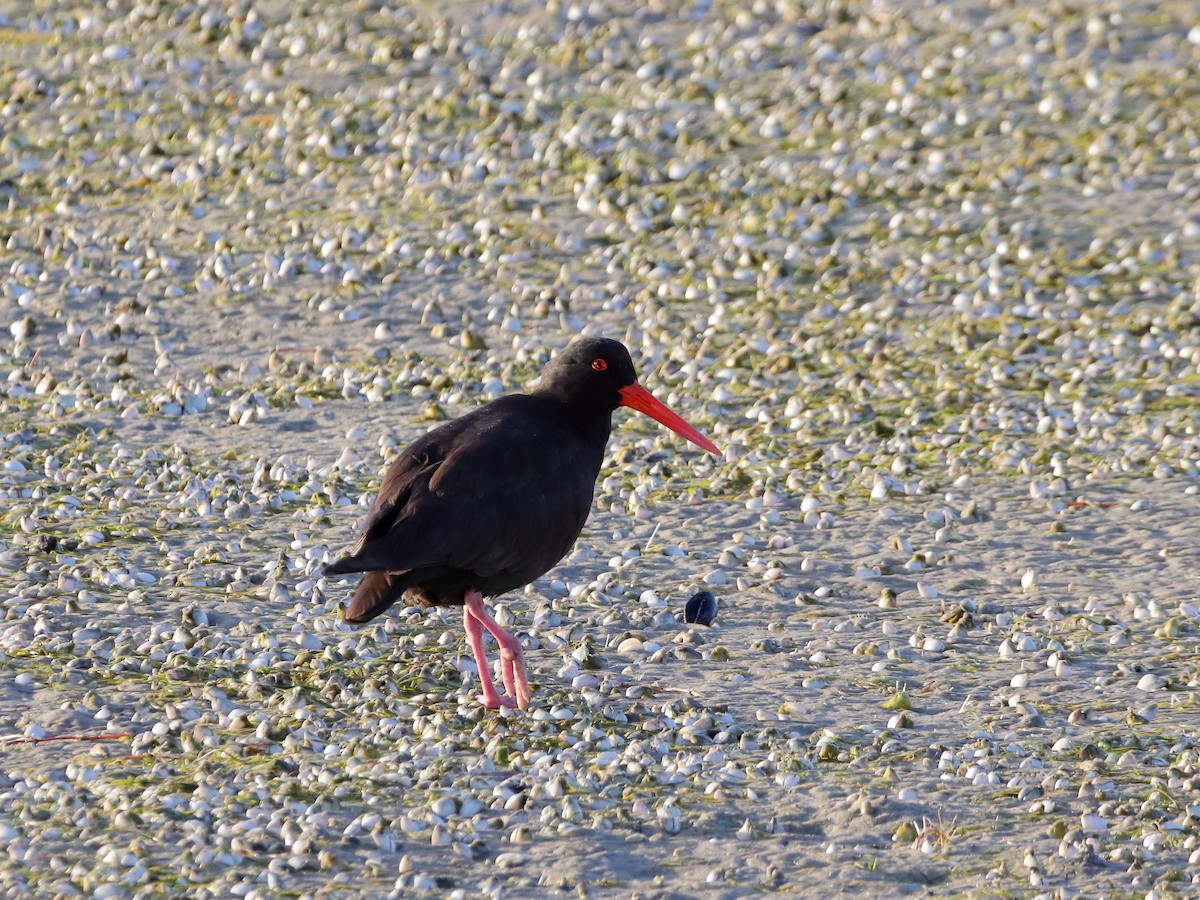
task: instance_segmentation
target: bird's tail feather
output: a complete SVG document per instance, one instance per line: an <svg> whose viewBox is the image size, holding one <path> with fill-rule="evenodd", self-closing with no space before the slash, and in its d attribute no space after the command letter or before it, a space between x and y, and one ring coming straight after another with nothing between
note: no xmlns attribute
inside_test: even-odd
<svg viewBox="0 0 1200 900"><path fill-rule="evenodd" d="M362 569L357 567L357 560L353 555L349 555L336 560L325 567L322 574L327 577L363 571Z"/></svg>
<svg viewBox="0 0 1200 900"><path fill-rule="evenodd" d="M363 623L381 614L403 595L408 586L402 576L379 571L365 572L344 614L345 621L354 624Z"/></svg>

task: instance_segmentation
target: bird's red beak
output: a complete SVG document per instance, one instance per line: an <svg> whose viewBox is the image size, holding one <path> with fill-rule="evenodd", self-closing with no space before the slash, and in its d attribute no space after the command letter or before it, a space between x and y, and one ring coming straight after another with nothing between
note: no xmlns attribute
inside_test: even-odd
<svg viewBox="0 0 1200 900"><path fill-rule="evenodd" d="M649 416L689 441L714 454L721 455L721 451L709 439L662 403L638 383L635 382L620 389L621 405L634 409Z"/></svg>

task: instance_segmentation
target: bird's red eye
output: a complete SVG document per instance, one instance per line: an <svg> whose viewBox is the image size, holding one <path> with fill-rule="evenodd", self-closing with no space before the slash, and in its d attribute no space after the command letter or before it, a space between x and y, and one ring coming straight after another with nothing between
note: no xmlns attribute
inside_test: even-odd
<svg viewBox="0 0 1200 900"><path fill-rule="evenodd" d="M602 358L596 358L591 363L591 368L598 372L606 371L608 367L607 361Z"/></svg>

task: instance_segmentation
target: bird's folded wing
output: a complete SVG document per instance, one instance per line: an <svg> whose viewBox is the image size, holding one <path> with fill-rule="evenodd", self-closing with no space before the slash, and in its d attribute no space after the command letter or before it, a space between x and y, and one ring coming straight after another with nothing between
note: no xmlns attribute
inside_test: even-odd
<svg viewBox="0 0 1200 900"><path fill-rule="evenodd" d="M401 571L446 565L485 577L527 564L530 559L570 546L589 510L595 471L573 459L570 446L535 428L513 429L511 419L495 434L486 422L468 423L443 459L431 455L417 442L388 474L353 555L337 564L341 572L378 570Z"/></svg>

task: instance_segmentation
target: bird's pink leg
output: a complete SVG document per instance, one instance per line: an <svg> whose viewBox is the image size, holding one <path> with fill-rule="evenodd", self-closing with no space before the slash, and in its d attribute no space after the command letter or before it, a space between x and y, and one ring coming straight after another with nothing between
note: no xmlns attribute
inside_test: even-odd
<svg viewBox="0 0 1200 900"><path fill-rule="evenodd" d="M531 696L522 648L518 640L495 622L485 609L482 602L482 596L478 591L472 590L464 595L464 616L474 618L494 636L500 647L502 675L509 698L515 699L516 706L524 710L528 706Z"/></svg>
<svg viewBox="0 0 1200 900"><path fill-rule="evenodd" d="M516 702L509 697L501 696L496 690L493 683L483 641L483 627L468 606L464 605L464 627L477 665L482 691L480 702L487 708L494 709L504 706L514 707Z"/></svg>

